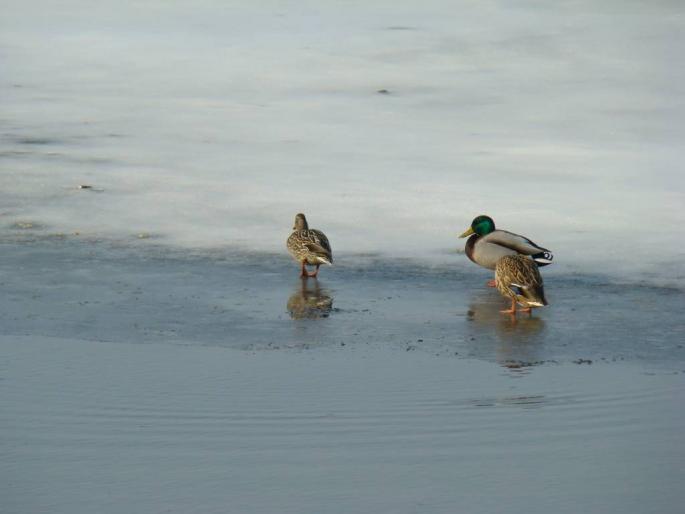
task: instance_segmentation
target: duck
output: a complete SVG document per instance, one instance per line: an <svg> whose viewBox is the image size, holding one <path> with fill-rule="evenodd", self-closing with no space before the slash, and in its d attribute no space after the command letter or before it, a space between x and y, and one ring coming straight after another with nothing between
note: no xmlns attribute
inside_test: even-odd
<svg viewBox="0 0 685 514"><path fill-rule="evenodd" d="M539 266L545 266L552 263L553 255L551 251L536 244L527 237L504 230L496 230L494 220L486 215L480 215L473 219L470 227L458 237L462 238L470 236L465 245L465 252L468 258L475 263L485 268L494 270L499 260L506 255L520 255L527 256ZM487 283L491 287L496 287L493 280Z"/></svg>
<svg viewBox="0 0 685 514"><path fill-rule="evenodd" d="M307 219L303 213L298 213L295 218L292 234L287 239L286 245L289 252L295 260L301 264L301 272L300 277L304 278L309 277L317 277L321 264L333 265L333 259L331 246L327 237L322 231L314 229L309 229ZM317 267L313 273L308 272L307 265Z"/></svg>
<svg viewBox="0 0 685 514"><path fill-rule="evenodd" d="M523 307L520 311L532 313L532 308L547 306L548 302L545 297L543 281L536 263L531 259L523 255L514 254L501 257L498 261L495 268L496 286L499 292L506 298L511 298L511 308L500 312L515 315L517 304Z"/></svg>

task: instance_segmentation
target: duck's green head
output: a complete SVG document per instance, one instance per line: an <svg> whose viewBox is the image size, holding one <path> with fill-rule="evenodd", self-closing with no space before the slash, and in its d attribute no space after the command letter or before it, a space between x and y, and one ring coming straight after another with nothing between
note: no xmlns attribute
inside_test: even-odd
<svg viewBox="0 0 685 514"><path fill-rule="evenodd" d="M484 215L480 215L475 218L472 222L470 228L460 235L459 237L462 238L466 237L475 233L481 236L484 236L494 231L495 229L495 224L492 218L488 216Z"/></svg>

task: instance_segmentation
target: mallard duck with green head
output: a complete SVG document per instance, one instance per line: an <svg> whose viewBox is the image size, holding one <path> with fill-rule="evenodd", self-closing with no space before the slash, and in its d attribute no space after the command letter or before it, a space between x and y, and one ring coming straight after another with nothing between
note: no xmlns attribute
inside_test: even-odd
<svg viewBox="0 0 685 514"><path fill-rule="evenodd" d="M468 229L458 237L462 238L470 236L465 245L465 253L470 260L483 267L494 270L499 260L503 257L509 255L524 255L531 259L539 266L544 266L550 264L553 258L552 252L545 248L541 247L526 237L504 230L497 230L493 219L485 215L480 215L473 220L469 229ZM490 281L487 285L494 287L494 282Z"/></svg>
<svg viewBox="0 0 685 514"><path fill-rule="evenodd" d="M287 240L287 246L288 250L295 260L301 264L301 277L316 277L321 264L333 265L332 250L328 239L324 233L315 229L309 229L305 214L299 213L295 216L295 220L292 233ZM312 273L307 272L307 265L315 266L316 270Z"/></svg>
<svg viewBox="0 0 685 514"><path fill-rule="evenodd" d="M517 304L522 306L521 311L531 313L532 308L542 307L548 305L544 292L543 281L536 263L531 259L522 255L505 255L498 260L495 268L496 286L502 295L512 300L511 308L500 312L515 315Z"/></svg>

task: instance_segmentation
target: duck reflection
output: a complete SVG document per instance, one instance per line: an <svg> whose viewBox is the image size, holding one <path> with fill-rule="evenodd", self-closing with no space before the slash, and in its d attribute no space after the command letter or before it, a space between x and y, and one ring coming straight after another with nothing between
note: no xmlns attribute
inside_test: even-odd
<svg viewBox="0 0 685 514"><path fill-rule="evenodd" d="M292 319L315 319L328 317L333 307L333 299L329 291L321 287L317 278L304 278L299 281L296 291L289 298L287 302L287 309Z"/></svg>
<svg viewBox="0 0 685 514"><path fill-rule="evenodd" d="M539 317L519 316L521 317L506 316L500 312L502 304L501 299L494 291L479 291L470 303L466 318L470 323L472 336L469 340L472 352L487 360L493 360L505 367L512 368L530 367L540 362L545 331L545 321Z"/></svg>

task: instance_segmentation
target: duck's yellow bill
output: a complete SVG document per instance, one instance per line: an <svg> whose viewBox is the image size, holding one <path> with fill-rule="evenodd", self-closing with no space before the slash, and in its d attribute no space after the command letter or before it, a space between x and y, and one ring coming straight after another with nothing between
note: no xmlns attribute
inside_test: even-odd
<svg viewBox="0 0 685 514"><path fill-rule="evenodd" d="M459 238L463 238L468 236L474 234L474 230L471 228L470 228L467 230L459 236Z"/></svg>

